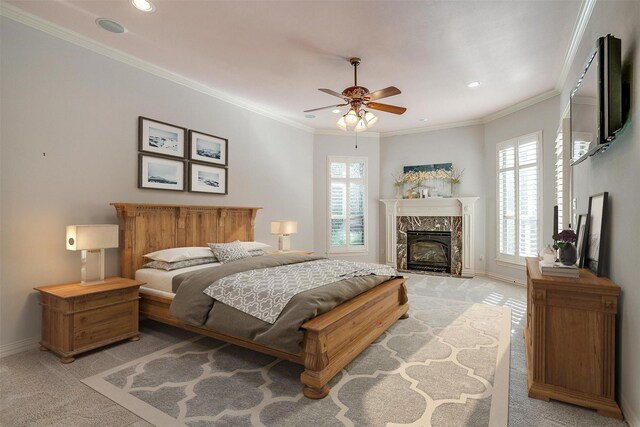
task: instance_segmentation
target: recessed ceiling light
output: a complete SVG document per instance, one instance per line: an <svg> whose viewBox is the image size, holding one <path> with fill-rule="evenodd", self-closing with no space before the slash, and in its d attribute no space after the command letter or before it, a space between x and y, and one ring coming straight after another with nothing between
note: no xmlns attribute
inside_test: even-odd
<svg viewBox="0 0 640 427"><path fill-rule="evenodd" d="M473 82L472 82L467 85L469 88L473 88L477 87L481 85L481 82L475 81Z"/></svg>
<svg viewBox="0 0 640 427"><path fill-rule="evenodd" d="M333 113L337 114L341 112L342 111L338 108L334 109L333 108L332 113Z"/></svg>
<svg viewBox="0 0 640 427"><path fill-rule="evenodd" d="M308 114L304 116L307 118L310 119L316 118L316 116L312 114Z"/></svg>
<svg viewBox="0 0 640 427"><path fill-rule="evenodd" d="M98 26L107 31L112 33L119 34L125 33L126 29L119 23L113 20L106 18L99 18L95 21Z"/></svg>
<svg viewBox="0 0 640 427"><path fill-rule="evenodd" d="M425 122L429 119L427 118L420 118L419 121L424 122Z"/></svg>
<svg viewBox="0 0 640 427"><path fill-rule="evenodd" d="M144 12L152 12L155 10L155 6L150 2L147 0L130 0L131 4L138 9Z"/></svg>

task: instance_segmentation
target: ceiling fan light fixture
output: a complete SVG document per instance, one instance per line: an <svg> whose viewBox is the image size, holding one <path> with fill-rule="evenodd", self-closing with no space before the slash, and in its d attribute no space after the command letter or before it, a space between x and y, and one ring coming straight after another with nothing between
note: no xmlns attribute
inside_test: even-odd
<svg viewBox="0 0 640 427"><path fill-rule="evenodd" d="M355 131L358 132L364 131L368 129L368 127L366 123L364 118L362 118L358 123L355 128Z"/></svg>
<svg viewBox="0 0 640 427"><path fill-rule="evenodd" d="M346 121L345 120L344 116L342 116L338 121L336 124L338 128L339 128L344 131L348 130L347 129Z"/></svg>
<svg viewBox="0 0 640 427"><path fill-rule="evenodd" d="M378 119L379 118L372 113L373 112L367 111L366 111L364 115L364 119L366 120L367 127L369 128L373 126L377 123Z"/></svg>
<svg viewBox="0 0 640 427"><path fill-rule="evenodd" d="M345 120L346 124L352 126L357 124L359 120L359 116L353 108L351 108L347 114L343 116Z"/></svg>

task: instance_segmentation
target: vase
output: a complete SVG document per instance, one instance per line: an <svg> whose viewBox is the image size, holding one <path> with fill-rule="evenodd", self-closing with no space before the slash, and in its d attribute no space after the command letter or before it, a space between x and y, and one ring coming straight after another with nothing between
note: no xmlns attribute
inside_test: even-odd
<svg viewBox="0 0 640 427"><path fill-rule="evenodd" d="M564 243L559 250L559 259L562 264L567 266L575 264L577 260L577 250L575 246L571 243Z"/></svg>
<svg viewBox="0 0 640 427"><path fill-rule="evenodd" d="M402 199L402 187L400 186L395 186L395 198L398 199Z"/></svg>
<svg viewBox="0 0 640 427"><path fill-rule="evenodd" d="M451 182L451 197L458 197L458 184L456 183Z"/></svg>

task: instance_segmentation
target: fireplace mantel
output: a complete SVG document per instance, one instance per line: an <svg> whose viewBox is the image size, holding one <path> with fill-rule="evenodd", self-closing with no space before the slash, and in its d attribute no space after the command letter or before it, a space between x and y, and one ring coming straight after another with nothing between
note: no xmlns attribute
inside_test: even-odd
<svg viewBox="0 0 640 427"><path fill-rule="evenodd" d="M479 197L453 197L448 198L400 199L385 199L379 200L385 204L385 230L386 242L385 246L386 258L386 264L397 267L397 255L396 251L397 237L397 216L460 216L462 220L462 276L471 277L475 276L474 257L474 246L475 242L473 226L474 222L474 206Z"/></svg>

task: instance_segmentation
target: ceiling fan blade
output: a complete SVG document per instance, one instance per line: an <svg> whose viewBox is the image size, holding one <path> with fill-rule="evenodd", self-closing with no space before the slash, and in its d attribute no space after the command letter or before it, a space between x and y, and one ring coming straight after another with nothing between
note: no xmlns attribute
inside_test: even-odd
<svg viewBox="0 0 640 427"><path fill-rule="evenodd" d="M345 96L342 94L337 92L330 89L321 88L317 90L319 90L325 93L341 98L347 100L351 99L350 98Z"/></svg>
<svg viewBox="0 0 640 427"><path fill-rule="evenodd" d="M401 92L399 89L393 86L391 86L386 88L378 90L369 94L365 96L365 99L373 101L379 99L388 97L400 94Z"/></svg>
<svg viewBox="0 0 640 427"><path fill-rule="evenodd" d="M331 108L341 107L343 106L350 105L347 103L343 103L345 104L332 105L318 108L306 110L304 110L305 113L317 111L326 109Z"/></svg>
<svg viewBox="0 0 640 427"><path fill-rule="evenodd" d="M371 109L387 112L400 115L401 114L403 114L406 110L406 108L386 104L371 102L367 102L366 106Z"/></svg>

